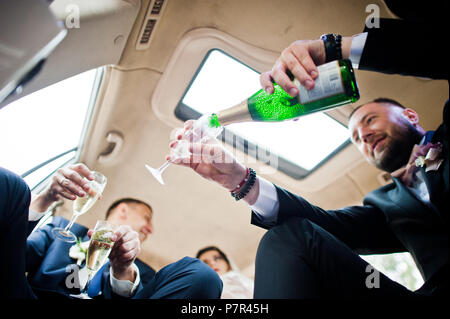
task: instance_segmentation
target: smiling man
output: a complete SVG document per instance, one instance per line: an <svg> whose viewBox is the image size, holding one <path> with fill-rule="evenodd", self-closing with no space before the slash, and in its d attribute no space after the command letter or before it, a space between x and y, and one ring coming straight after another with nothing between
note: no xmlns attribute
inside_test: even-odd
<svg viewBox="0 0 450 319"><path fill-rule="evenodd" d="M419 118L416 112L391 99L379 98L355 109L349 120L349 131L352 141L368 162L392 174L393 182L366 195L361 206L354 206L333 210L322 209L259 176L249 176L248 170L218 143L211 140L208 144L192 145L193 154L191 163L174 160L177 164L190 167L203 177L215 181L225 188L231 191L244 180L242 188L250 187L243 199L252 208L252 223L269 230L260 241L255 264L255 298L382 297L405 297L440 296L448 290L448 234L446 226L449 203L448 180L449 176L448 131L448 106L444 109L444 123L435 131L426 132L419 124ZM410 251L426 283L417 291L413 292L374 270L359 254L378 254ZM186 130L193 124L188 121ZM211 159L206 154L216 154Z"/></svg>
<svg viewBox="0 0 450 319"><path fill-rule="evenodd" d="M417 145L425 134L425 130L419 126L419 121L418 114L413 110L405 107L395 100L384 98L378 98L371 102L358 107L351 113L349 123L349 129L352 141L364 156L368 162L380 169L388 172L392 172L400 168L408 161L411 151L416 143Z"/></svg>
<svg viewBox="0 0 450 319"><path fill-rule="evenodd" d="M252 223L268 230L261 240L255 260L255 298L317 298L322 297L355 298L445 296L448 291L448 215L450 206L449 139L450 111L448 99L444 106L443 121L436 131L425 132L420 126L417 113L393 100L383 98L367 103L356 109L349 120L350 135L353 142L368 162L392 175L393 182L371 192L364 197L362 205L326 210L309 203L306 199L268 181L240 163L219 144L212 141L207 144L193 145L190 163L174 160L176 164L190 167L202 177L216 182L249 205L252 211ZM433 7L431 16L424 15L424 8L396 5L394 12L404 19L379 19L379 28L365 27L363 33L350 36L327 34L317 39L297 40L283 50L270 71L261 74L260 85L271 95L275 82L293 96L298 95L298 88L292 80L291 74L306 88L312 88L318 75L317 66L337 59L350 59L355 69L448 80L447 51L414 45L418 39L427 39L427 43L442 43L439 22L434 16L440 12ZM413 292L374 270L359 254L395 253L410 252L421 273L425 283L419 290ZM430 112L437 111L436 105L430 105ZM221 154L211 158L206 154ZM431 63L417 63L424 60ZM191 122L184 126L189 129ZM177 144L172 140L171 147Z"/></svg>

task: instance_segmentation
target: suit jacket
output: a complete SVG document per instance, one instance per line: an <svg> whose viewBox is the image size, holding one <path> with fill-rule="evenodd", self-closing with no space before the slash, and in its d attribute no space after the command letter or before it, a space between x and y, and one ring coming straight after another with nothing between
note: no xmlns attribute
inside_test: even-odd
<svg viewBox="0 0 450 319"><path fill-rule="evenodd" d="M57 296L67 296L70 294L77 294L81 291L77 288L69 289L66 284L66 279L74 272L67 266L76 264L76 260L72 259L69 255L69 249L75 243L67 243L54 238L51 230L56 227L64 227L68 224L68 220L56 215L51 223L43 226L29 235L27 240L26 267L29 283L38 297L45 297L50 296L53 298ZM137 292L154 277L155 271L150 267L136 258L135 264L139 268L141 280ZM102 298L109 298L118 297L111 292L109 267L104 267L101 276L101 293ZM87 234L88 228L75 223L71 228L72 232L83 241L89 240Z"/></svg>
<svg viewBox="0 0 450 319"><path fill-rule="evenodd" d="M366 195L361 206L346 207L338 210L325 210L311 204L301 197L293 194L288 191L276 186L280 206L277 220L270 224L260 219L258 215L252 213L252 223L265 228L278 224L293 216L306 218L319 225L356 251L362 254L400 252L409 251L414 259L425 281L428 291L443 289L448 286L448 217L450 205L449 183L449 143L450 107L447 99L444 109L443 123L435 132L432 139L433 144L439 141L443 144L443 163L437 171L422 172L430 194L431 205L424 204L397 179L390 184L380 188ZM448 80L447 51L440 48L429 53L424 46L417 45L421 38L432 45L439 45L442 41L440 33L434 30L435 24L412 22L401 20L381 19L379 29L365 29L368 35L360 62L359 69L435 78Z"/></svg>
<svg viewBox="0 0 450 319"><path fill-rule="evenodd" d="M446 269L440 272L439 277L448 277L448 217L450 205L449 187L449 165L450 107L447 99L444 108L442 124L436 131L432 139L433 143L439 142L443 143L443 150L444 162L438 171L422 171L430 196L431 205L425 205L411 194L398 179L394 179L393 183L368 194L364 199L364 205L374 205L380 208L386 216L387 222L408 251L410 251L425 280L429 281L438 268ZM442 43L442 38L439 30L446 30L445 19L438 18L447 13L448 3L440 3L438 7L434 6L403 4L397 1L386 1L392 11L403 19L380 19L380 29L363 29L368 35L360 63L359 69L448 80L449 63L446 49L440 47ZM423 45L417 45L420 41Z"/></svg>
<svg viewBox="0 0 450 319"><path fill-rule="evenodd" d="M364 32L368 32L368 35L360 61L358 69L387 73L390 74L398 74L448 80L449 61L448 56L448 50L444 48L445 43L442 38L441 30L446 30L448 27L437 20L423 22L395 19L380 19L380 28L370 28L365 27Z"/></svg>
<svg viewBox="0 0 450 319"><path fill-rule="evenodd" d="M322 227L355 251L361 254L372 254L402 252L410 252L425 281L424 290L431 293L447 288L448 282L448 269L449 257L448 234L449 194L449 150L448 129L449 121L439 127L433 136L433 143L440 141L443 145L443 154L444 161L437 171L422 172L430 195L430 205L426 204L420 200L406 187L398 180L394 178L392 183L375 190L364 197L362 206L352 206L334 210L325 210L309 203L305 199L275 185L280 205L277 220L270 224L260 219L259 215L252 213L252 223L263 228L268 228L281 223L292 217L299 216L307 219Z"/></svg>

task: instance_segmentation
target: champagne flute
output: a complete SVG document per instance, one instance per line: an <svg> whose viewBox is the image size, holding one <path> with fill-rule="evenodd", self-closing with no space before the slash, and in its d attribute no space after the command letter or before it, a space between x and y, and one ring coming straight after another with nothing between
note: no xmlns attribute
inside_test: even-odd
<svg viewBox="0 0 450 319"><path fill-rule="evenodd" d="M181 158L185 158L191 155L189 148L190 142L196 142L200 141L202 143L206 142L209 138L215 138L222 132L223 128L221 127L215 127L211 126L211 119L213 115L209 114L204 115L194 122L193 126L188 130L184 131L182 135L182 139L177 141L177 145L171 149L171 157L173 160ZM171 163L171 162L167 160L158 168L154 168L146 164L145 166L150 173L154 176L157 181L163 185L165 184L163 179L162 174L165 170Z"/></svg>
<svg viewBox="0 0 450 319"><path fill-rule="evenodd" d="M114 243L111 238L114 234L115 226L104 220L99 220L96 224L90 240L89 246L87 250L86 259L87 281L84 287L79 295L70 295L73 297L84 299L91 299L88 295L88 291L90 282L97 272L105 263L113 247Z"/></svg>
<svg viewBox="0 0 450 319"><path fill-rule="evenodd" d="M182 139L178 141L177 140L177 145L173 148L171 150L171 157L174 159L182 158L186 157L190 155L189 148L189 143L186 139ZM163 185L165 184L163 178L162 179L162 174L165 170L171 163L171 162L167 160L158 168L153 168L146 164L145 166L158 182Z"/></svg>
<svg viewBox="0 0 450 319"><path fill-rule="evenodd" d="M70 243L76 242L77 237L69 230L78 217L83 214L87 212L94 204L101 195L105 187L107 182L107 178L102 174L98 172L93 171L94 180L90 181L88 179L90 190L85 196L76 198L73 204L73 214L70 222L65 228L57 227L52 230L53 235L58 239Z"/></svg>

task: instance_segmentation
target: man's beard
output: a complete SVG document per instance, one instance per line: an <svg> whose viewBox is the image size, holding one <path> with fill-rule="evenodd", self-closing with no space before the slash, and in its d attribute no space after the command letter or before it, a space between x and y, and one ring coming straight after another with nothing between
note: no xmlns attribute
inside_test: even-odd
<svg viewBox="0 0 450 319"><path fill-rule="evenodd" d="M380 169L388 172L392 172L402 167L408 163L414 145L419 144L423 136L421 132L416 129L411 123L405 120L401 125L397 126L393 132L389 143L384 151L382 156L375 160L375 166Z"/></svg>

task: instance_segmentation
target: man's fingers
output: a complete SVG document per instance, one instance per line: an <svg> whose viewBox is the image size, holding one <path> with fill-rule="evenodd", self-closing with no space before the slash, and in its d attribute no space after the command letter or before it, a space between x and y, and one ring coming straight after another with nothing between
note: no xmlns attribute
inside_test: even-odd
<svg viewBox="0 0 450 319"><path fill-rule="evenodd" d="M287 67L281 62L277 62L272 70L271 74L274 81L284 90L290 95L293 97L298 95L298 89L296 86L288 76L286 73Z"/></svg>
<svg viewBox="0 0 450 319"><path fill-rule="evenodd" d="M65 178L58 175L55 175L51 184L49 190L48 188L48 193L52 196L53 200L57 200L56 198L61 196L70 200L75 200L76 198L76 194L75 194L71 191L65 188L63 185L67 185L71 182L63 179Z"/></svg>
<svg viewBox="0 0 450 319"><path fill-rule="evenodd" d="M73 196L68 196L67 192L73 195L83 197L90 190L89 183L85 180L83 176L90 177L91 173L87 167L83 164L77 164L73 165L59 169L55 175L53 176L53 180L57 183L52 185L53 186L57 184L63 188L66 193L62 195L69 199L74 199ZM60 191L60 189L53 187L52 192Z"/></svg>
<svg viewBox="0 0 450 319"><path fill-rule="evenodd" d="M94 177L89 169L85 165L80 163L72 166L67 169L63 170L63 175L67 178L73 181L87 192L91 189L90 188L88 181L84 178L88 178L88 179L93 181Z"/></svg>
<svg viewBox="0 0 450 319"><path fill-rule="evenodd" d="M199 163L202 161L211 161L217 158L217 155L222 155L218 153L220 149L214 144L198 142L189 143L188 151L191 153L187 156L183 157L177 157L170 155L165 158L174 164L187 163L192 162L192 160L199 160L195 163ZM180 141L175 140L175 141L170 142L169 147L174 149Z"/></svg>
<svg viewBox="0 0 450 319"><path fill-rule="evenodd" d="M184 124L184 130L188 130L192 129L193 126L195 122L195 120L187 120Z"/></svg>
<svg viewBox="0 0 450 319"><path fill-rule="evenodd" d="M194 163L198 163L202 162L207 163L222 163L225 159L225 153L223 149L214 144L200 143L191 143L189 147L189 151L190 151L192 155L191 157Z"/></svg>
<svg viewBox="0 0 450 319"><path fill-rule="evenodd" d="M90 180L94 180L95 177L94 176L91 171L85 164L81 163L76 163L78 164L71 165L70 168L78 173L83 176L89 179Z"/></svg>
<svg viewBox="0 0 450 319"><path fill-rule="evenodd" d="M292 54L294 55L308 75L310 76L312 80L316 79L318 75L318 71L317 67L312 58L309 51L306 48L306 47L299 42L295 42L292 47ZM291 70L294 76L296 76L295 70Z"/></svg>
<svg viewBox="0 0 450 319"><path fill-rule="evenodd" d="M134 248L134 249L124 252L116 251L113 255L113 252L111 252L110 257L112 259L120 262L121 263L125 263L133 261L138 255L140 251L140 249L138 248Z"/></svg>
<svg viewBox="0 0 450 319"><path fill-rule="evenodd" d="M186 158L177 158L169 156L167 156L166 159L167 160L172 163L176 165L193 168L194 159L193 156L190 156Z"/></svg>
<svg viewBox="0 0 450 319"><path fill-rule="evenodd" d="M137 240L139 237L136 231L130 230L124 233L120 239L122 243L126 243L130 241Z"/></svg>
<svg viewBox="0 0 450 319"><path fill-rule="evenodd" d="M260 81L263 88L270 87L269 79L273 79L284 90L293 97L298 96L298 89L288 74L290 72L300 83L302 85L308 89L312 89L315 85L314 81L318 75L318 71L314 57L318 60L317 53L320 46L321 42L311 41L295 41L290 46L283 50L280 56L273 67L270 76L267 74L262 74L260 77ZM315 57L311 56L312 53Z"/></svg>
<svg viewBox="0 0 450 319"><path fill-rule="evenodd" d="M48 192L49 196L55 201L61 199L62 197L70 200L74 200L76 199L76 195L71 192L67 190L59 184L57 179L54 177L52 182L47 192Z"/></svg>
<svg viewBox="0 0 450 319"><path fill-rule="evenodd" d="M178 140L182 139L184 133L184 129L181 128L177 128L179 129L176 129L174 136L175 141L176 140Z"/></svg>
<svg viewBox="0 0 450 319"><path fill-rule="evenodd" d="M271 71L266 72L260 74L260 82L261 86L265 91L266 93L271 94L274 92L274 87L272 82Z"/></svg>
<svg viewBox="0 0 450 319"><path fill-rule="evenodd" d="M74 200L78 197L72 193L66 190L61 187L57 186L58 190L56 192L55 198L59 197L63 197L70 200Z"/></svg>
<svg viewBox="0 0 450 319"><path fill-rule="evenodd" d="M298 63L294 64L290 67L289 68L294 76L300 83L301 85L305 87L309 90L313 88L315 84L314 79L311 75L310 72L314 73L315 77L317 77L317 71L310 71L305 67L304 61L307 61L313 65L309 67L310 70L315 66L310 57L308 56L304 56L302 61L303 61L302 63Z"/></svg>
<svg viewBox="0 0 450 319"><path fill-rule="evenodd" d="M289 70L302 85L309 89L310 89L314 86L314 82L312 78L307 71L302 63L294 53L290 51L288 51L288 52L284 54L283 59L285 64Z"/></svg>
<svg viewBox="0 0 450 319"><path fill-rule="evenodd" d="M65 197L69 199L74 199L76 198L69 197L68 198L66 194L70 194L73 196L78 196L82 197L86 195L86 193L81 187L77 185L69 179L62 175L56 175L54 178L55 182L56 180L57 185L54 184L53 190L55 193L55 191L59 193Z"/></svg>
<svg viewBox="0 0 450 319"><path fill-rule="evenodd" d="M140 251L140 242L137 233L133 231L125 234L115 243L112 251L109 258L118 260L123 261L131 260L137 257L137 256Z"/></svg>
<svg viewBox="0 0 450 319"><path fill-rule="evenodd" d="M173 140L175 141L171 141L169 144L169 148L173 148L176 147L177 143L178 145L178 140Z"/></svg>
<svg viewBox="0 0 450 319"><path fill-rule="evenodd" d="M119 245L119 246L128 241L139 238L139 236L137 232L131 229L131 227L127 225L120 225L114 232L115 237L114 242L115 240L115 245Z"/></svg>
<svg viewBox="0 0 450 319"><path fill-rule="evenodd" d="M126 241L124 242L116 249L116 253L118 253L122 254L135 249L135 248L139 246L138 241L138 239L134 239L136 240Z"/></svg>
<svg viewBox="0 0 450 319"><path fill-rule="evenodd" d="M130 227L128 226L122 226L124 225L120 226L116 229L115 228L114 234L114 238L116 239L112 240L117 244L125 234L128 231L126 227Z"/></svg>

